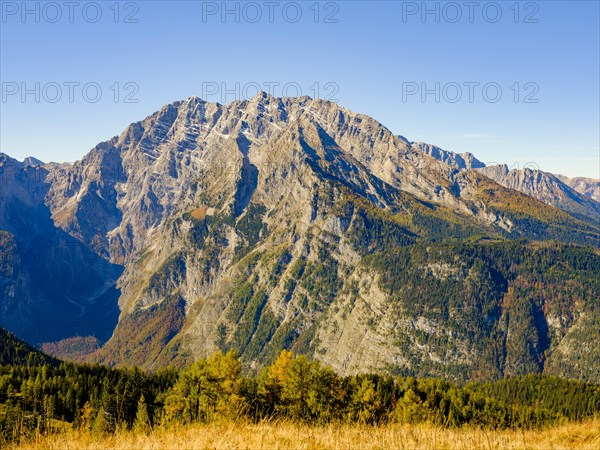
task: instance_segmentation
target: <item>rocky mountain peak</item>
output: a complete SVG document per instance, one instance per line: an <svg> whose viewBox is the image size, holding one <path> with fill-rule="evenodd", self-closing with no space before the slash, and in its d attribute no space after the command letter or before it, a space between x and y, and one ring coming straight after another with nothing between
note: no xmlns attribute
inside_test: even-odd
<svg viewBox="0 0 600 450"><path fill-rule="evenodd" d="M34 167L43 166L44 162L34 157L30 156L31 157L26 157L23 161L24 166Z"/></svg>
<svg viewBox="0 0 600 450"><path fill-rule="evenodd" d="M351 111L335 103L311 98L276 98L261 92L253 98L222 105L193 97L169 104L96 147L75 164L15 165L9 183L0 187L0 228L15 263L1 273L3 320L15 309L21 323L59 309L72 322L102 318L97 338L108 343L91 358L115 364L138 364L148 367L189 361L218 349L236 349L250 368L257 369L284 347L319 357L346 373L394 366L413 373L425 360L438 372L449 366L457 377L469 363L480 369L491 361L478 344L508 333L505 305L521 302L504 297L517 275L495 265L479 242L499 243L501 253L526 253L538 268L537 253L514 238L547 239L600 246L599 227L547 204L576 204L583 215L594 205L580 202L573 190L555 191L561 181L547 174L511 172L506 167L486 168L471 154L459 154L397 136L375 119ZM28 260L32 247L49 242L58 243L59 262ZM446 356L438 343L445 339L459 339L461 351ZM452 308L437 317L418 309L425 300L430 311ZM435 345L418 341L419 332L429 334ZM449 318L454 335L439 334L449 324L439 317ZM475 248L444 247L457 240ZM556 337L570 329L571 323L558 326ZM488 290L485 298L477 295L482 285ZM411 294L422 292L416 304ZM118 325L114 328L115 313L120 312ZM39 278L41 289L29 281ZM0 163L13 161L3 154Z"/></svg>

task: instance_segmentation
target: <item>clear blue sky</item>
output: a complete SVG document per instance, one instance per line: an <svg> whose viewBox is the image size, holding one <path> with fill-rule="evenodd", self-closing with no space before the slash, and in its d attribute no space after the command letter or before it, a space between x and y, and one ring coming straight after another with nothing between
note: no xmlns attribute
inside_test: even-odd
<svg viewBox="0 0 600 450"><path fill-rule="evenodd" d="M96 144L120 133L129 123L140 120L169 102L195 95L219 102L254 94L253 82L267 89L267 82L281 83L272 92L281 96L284 83L297 83L304 94L313 96L318 85L321 97L329 96L337 86L336 100L347 108L373 116L394 132L415 141L424 141L458 152L469 151L485 162L537 163L542 169L567 175L600 178L599 1L562 2L558 1L522 2L515 8L514 1L498 2L502 16L494 23L498 10L482 1L472 12L465 3L427 2L428 9L439 8L439 23L433 13L422 17L423 2L321 2L317 9L314 1L298 2L302 16L296 23L297 7L276 1L271 24L269 6L260 1L250 5L239 3L239 23L233 13L221 20L221 2L123 2L115 9L114 1L98 2L102 16L92 24L98 11L86 2L77 3L72 11L60 1L50 6L45 2L27 4L33 12L22 17L21 2L2 2L0 74L2 83L0 150L19 158L32 155L46 161L72 161L80 158ZM222 92L207 97L208 83L226 83L229 89L240 91L223 98ZM439 81L440 102L436 104L435 95L408 94L411 89L434 89ZM21 97L22 87L35 91L39 82L39 104L32 93ZM96 85L102 89L101 100L92 104ZM499 102L489 102L496 95L494 85L503 89ZM473 88L473 102L469 102L469 82L480 83ZM462 98L453 104L457 84L462 90ZM77 83L70 103L68 82ZM486 98L481 88L487 83L498 83L489 87ZM138 103L123 102L128 92ZM257 4L262 15L257 23L251 23L257 16ZM81 87L87 83L98 83L88 86L85 98ZM519 87L519 101L515 103L516 82ZM294 95L294 85L288 84L288 94ZM525 103L527 94L538 103ZM63 95L57 99L56 83ZM138 23L124 23L127 16ZM115 103L116 82L120 96Z"/></svg>

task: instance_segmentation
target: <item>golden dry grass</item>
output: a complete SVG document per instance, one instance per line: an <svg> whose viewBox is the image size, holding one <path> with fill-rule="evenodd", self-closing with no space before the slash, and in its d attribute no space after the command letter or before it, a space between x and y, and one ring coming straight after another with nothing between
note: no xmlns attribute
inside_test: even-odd
<svg viewBox="0 0 600 450"><path fill-rule="evenodd" d="M232 423L163 428L147 433L124 432L99 439L88 434L74 431L39 438L20 448L39 449L223 449L406 449L554 449L600 449L600 419L579 423L572 423L541 431L489 431L470 429L442 429L425 425L412 426L406 425L391 425L379 427L340 425L313 427L284 422L280 423L248 424Z"/></svg>

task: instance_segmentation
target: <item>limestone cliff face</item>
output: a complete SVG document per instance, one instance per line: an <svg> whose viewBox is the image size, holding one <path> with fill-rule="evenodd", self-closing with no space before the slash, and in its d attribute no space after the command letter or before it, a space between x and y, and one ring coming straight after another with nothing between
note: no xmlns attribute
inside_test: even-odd
<svg viewBox="0 0 600 450"><path fill-rule="evenodd" d="M278 99L263 93L250 100L221 105L193 98L173 103L98 146L76 164L30 164L11 162L10 181L0 192L0 228L9 232L5 239L12 255L38 238L76 247L75 260L60 265L65 276L59 286L45 286L44 294L24 293L25 304L46 304L51 312L71 304L70 319L80 322L103 309L119 306L120 318L110 340L89 359L116 364L138 364L150 369L169 363L184 364L219 349L236 349L251 370L270 362L283 347L309 354L345 373L372 370L472 378L490 366L489 377L520 370L513 360L531 359L530 366L543 371L552 338L555 346L594 302L577 290L582 302L566 306L570 319L557 322L556 331L539 333L539 349L526 353L522 341L505 340L508 333L518 337L532 330L511 325L512 307L526 301L524 293L505 303L509 291L540 281L518 264L499 267L483 242L496 242L502 255L514 250L503 247L516 238L549 239L600 246L599 227L502 185L479 173L482 164L469 154L459 155L394 135L374 119L348 110L336 104L306 97ZM14 292L1 300L4 322L16 301L19 280L44 278L25 263L23 275L16 275L18 267L2 267L3 292ZM520 244L530 267L542 264L543 251ZM411 290L392 288L386 270L392 268ZM553 314L554 303L542 297L528 316L541 307ZM475 246L473 250L445 248L451 241ZM420 292L425 311L410 296ZM597 256L588 249L585 257L597 265ZM538 317L531 327L540 331L544 325ZM488 355L484 342L499 347ZM40 315L31 308L23 317ZM456 298L464 294L468 309ZM55 261L38 270L56 268Z"/></svg>
<svg viewBox="0 0 600 450"><path fill-rule="evenodd" d="M600 203L592 197L592 193L586 196L587 189L583 186L583 193L576 190L577 182L570 185L558 176L532 168L516 169L511 170L505 165L496 165L479 168L480 172L507 188L516 190L573 214L590 218L597 222L600 221Z"/></svg>
<svg viewBox="0 0 600 450"><path fill-rule="evenodd" d="M485 164L475 158L475 156L468 152L460 154L445 150L430 144L419 142L411 143L411 148L415 151L425 153L459 170L462 169L476 169L485 167Z"/></svg>
<svg viewBox="0 0 600 450"><path fill-rule="evenodd" d="M556 175L561 181L569 186L581 194L591 198L597 202L600 202L600 180L596 179L581 177L569 178L565 176L561 175Z"/></svg>
<svg viewBox="0 0 600 450"><path fill-rule="evenodd" d="M115 285L123 269L102 258L94 248L79 240L77 234L72 235L59 228L53 220L51 210L46 199L50 188L49 178L56 167L24 164L0 154L0 227L3 238L0 253L3 269L3 283L6 287L0 298L0 321L3 326L33 343L57 340L80 334L94 334L103 339L107 339L118 318L118 309L115 304L118 294Z"/></svg>

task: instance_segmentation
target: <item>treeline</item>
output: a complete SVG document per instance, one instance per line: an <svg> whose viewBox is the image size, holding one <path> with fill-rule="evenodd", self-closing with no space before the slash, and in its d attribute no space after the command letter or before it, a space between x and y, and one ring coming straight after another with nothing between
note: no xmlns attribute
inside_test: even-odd
<svg viewBox="0 0 600 450"><path fill-rule="evenodd" d="M341 377L330 368L284 350L273 364L255 378L242 377L240 361L234 353L217 353L182 370L164 369L149 375L137 369L111 369L105 366L63 363L58 366L0 366L0 444L25 439L66 426L82 429L100 435L131 428L145 432L153 427L175 423L189 424L242 419L256 421L278 418L314 424L335 422L372 424L429 422L443 427L475 426L490 429L543 427L570 419L580 419L600 412L600 386L543 376L522 377L491 383L460 386L439 379L420 379L370 374Z"/></svg>
<svg viewBox="0 0 600 450"><path fill-rule="evenodd" d="M43 353L38 351L25 342L4 329L0 327L0 365L12 364L17 365L58 365L60 361Z"/></svg>
<svg viewBox="0 0 600 450"><path fill-rule="evenodd" d="M592 416L600 411L600 386L576 380L571 380L555 377L550 377L534 374L530 374L525 376L515 377L484 383L473 383L468 385L468 389L481 395L499 400L505 403L519 406L542 407L558 413L572 420L579 420Z"/></svg>

